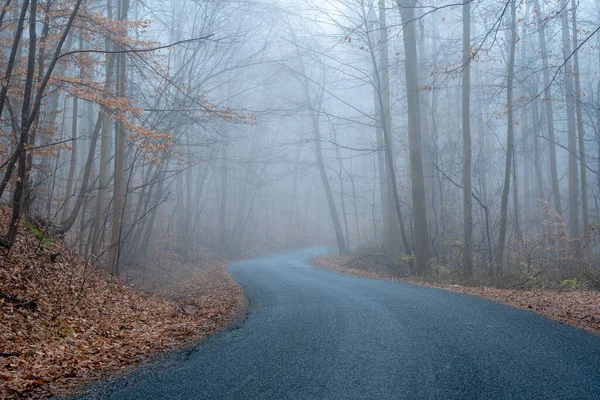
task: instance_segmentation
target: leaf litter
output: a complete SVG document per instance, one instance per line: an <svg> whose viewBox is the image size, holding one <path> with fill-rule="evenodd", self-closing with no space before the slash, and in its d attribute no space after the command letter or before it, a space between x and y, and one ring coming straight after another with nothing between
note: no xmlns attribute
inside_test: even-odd
<svg viewBox="0 0 600 400"><path fill-rule="evenodd" d="M183 280L153 294L144 292L90 265L58 240L50 239L51 244L41 243L36 234L22 223L10 253L4 248L0 248L0 398L44 398L64 393L89 381L122 372L160 352L180 348L198 341L222 329L236 318L246 305L243 291L225 270L225 264L191 268ZM0 210L0 226L7 227L11 211L3 206ZM159 265L163 269L170 269L172 265Z"/></svg>

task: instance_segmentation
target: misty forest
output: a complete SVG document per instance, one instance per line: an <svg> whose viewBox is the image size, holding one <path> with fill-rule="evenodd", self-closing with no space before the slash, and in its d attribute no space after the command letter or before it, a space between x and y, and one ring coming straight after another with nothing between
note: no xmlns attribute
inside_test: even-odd
<svg viewBox="0 0 600 400"><path fill-rule="evenodd" d="M593 290L600 286L600 0L256 0L223 1L211 0L3 0L0 12L0 170L2 273L0 301L20 312L43 312L43 295L28 286L42 273L31 265L67 265L66 257L84 266L82 284L71 284L72 293L82 293L92 269L116 285L152 288L189 278L180 266L230 262L293 249L320 247L337 256L334 263L349 259L397 279L514 289L532 286ZM35 387L23 374L23 386L12 393ZM596 314L595 329L600 333L600 317ZM170 277L157 284L158 275Z"/></svg>

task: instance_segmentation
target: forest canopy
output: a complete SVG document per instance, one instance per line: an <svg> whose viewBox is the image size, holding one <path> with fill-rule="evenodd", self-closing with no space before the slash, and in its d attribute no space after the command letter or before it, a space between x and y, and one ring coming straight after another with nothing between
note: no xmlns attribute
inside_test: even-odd
<svg viewBox="0 0 600 400"><path fill-rule="evenodd" d="M12 208L12 221L0 238L4 248L13 246L22 219L34 224L42 234L62 235L88 261L116 275L138 269L158 254L173 253L188 261L209 250L229 257L316 244L336 246L340 253L373 248L408 273L429 277L449 269L465 276L500 277L506 273L567 279L582 275L597 286L600 281L599 251L600 195L600 40L600 2L569 0L430 0L346 0L260 1L172 0L164 2L124 0L5 0L0 13L0 70L3 74L0 95L0 198Z"/></svg>

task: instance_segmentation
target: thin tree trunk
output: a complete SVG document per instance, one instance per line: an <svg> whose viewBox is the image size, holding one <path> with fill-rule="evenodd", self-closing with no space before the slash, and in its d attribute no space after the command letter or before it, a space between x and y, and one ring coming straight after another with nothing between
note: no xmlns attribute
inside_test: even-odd
<svg viewBox="0 0 600 400"><path fill-rule="evenodd" d="M390 89L388 42L388 29L386 19L386 0L379 0L379 10L380 61L381 77L378 83L379 100L378 105L382 125L383 143L385 150L384 154L385 164L385 203L387 218L384 219L384 244L387 252L391 258L397 261L401 256L400 248L397 242L399 226L405 252L408 254L412 253L405 231L403 220L401 216L400 207L397 191L396 177L393 147ZM375 72L379 74L376 68Z"/></svg>
<svg viewBox="0 0 600 400"><path fill-rule="evenodd" d="M344 168L340 153L339 146L336 146L336 156L338 164L339 171L338 175L340 183L340 202L342 209L342 213L344 225L346 244L348 251L351 249L350 242L348 222L345 200L344 173ZM339 143L336 130L331 121L329 121L332 133L333 133L333 139L335 143Z"/></svg>
<svg viewBox="0 0 600 400"><path fill-rule="evenodd" d="M93 132L87 157L85 166L80 190L77 196L76 202L70 214L64 213L61 223L61 229L65 232L69 231L75 222L76 219L88 193L89 180L91 175L96 146L102 123L102 113L98 113L96 124Z"/></svg>
<svg viewBox="0 0 600 400"><path fill-rule="evenodd" d="M511 0L510 6L511 10L510 18L511 30L509 48L509 58L507 80L507 112L508 116L507 127L507 150L504 179L501 204L500 227L500 231L496 259L496 275L500 276L503 271L504 252L506 239L508 212L508 201L510 188L511 174L511 168L513 163L514 151L514 136L513 105L513 88L516 38L516 9L515 0Z"/></svg>
<svg viewBox="0 0 600 400"><path fill-rule="evenodd" d="M541 50L541 54L543 74L544 90L548 135L550 162L550 173L551 177L552 193L554 201L554 208L557 213L562 216L562 210L558 180L555 139L552 89L551 88L550 76L547 45L545 31L545 21L542 16L542 11L540 5L539 0L533 0L536 11L536 19L538 26L538 33Z"/></svg>
<svg viewBox="0 0 600 400"><path fill-rule="evenodd" d="M17 24L15 34L4 77L0 83L1 84L0 95L0 117L2 114L7 96L8 89L18 51L20 48L20 41L29 4L29 0L24 0L22 5ZM18 143L15 147L15 151L7 163L6 169L0 185L0 197L1 199L8 182L12 176L13 170L19 156L20 147L24 146Z"/></svg>
<svg viewBox="0 0 600 400"><path fill-rule="evenodd" d="M4 76L1 82L0 97L0 116L2 114L7 96L10 81L15 63L15 61L20 44L25 19L29 5L29 0L24 0L21 7L15 31L15 37L14 37ZM0 191L0 198L2 195L3 187Z"/></svg>
<svg viewBox="0 0 600 400"><path fill-rule="evenodd" d="M543 176L541 168L542 162L539 146L539 142L537 137L540 129L539 126L539 121L537 105L536 103L533 103L531 107L532 111L532 116L533 124L532 135L534 155L534 164L536 179L536 195L537 199L544 199L545 197L543 187Z"/></svg>
<svg viewBox="0 0 600 400"><path fill-rule="evenodd" d="M405 56L405 75L407 92L408 112L408 130L413 210L413 222L415 237L415 253L417 273L421 276L431 276L431 266L429 260L429 246L424 178L421 144L420 117L420 98L418 88L417 57L415 31L414 9L416 4L415 0L397 0L403 25L403 37Z"/></svg>
<svg viewBox="0 0 600 400"><path fill-rule="evenodd" d="M382 224L384 228L383 238L384 244L384 248L388 251L391 249L393 244L388 241L393 240L393 236L388 234L386 225L389 224L389 216L387 200L388 198L388 189L386 183L386 176L387 178L383 134L381 125L377 124L375 130L377 150L377 165L380 196L382 216ZM376 87L374 90L375 109L378 116L383 115L379 110L379 95Z"/></svg>
<svg viewBox="0 0 600 400"><path fill-rule="evenodd" d="M378 72L378 64L373 49L370 53L376 79L377 105L382 126L383 146L385 157L385 177L386 187L385 204L387 211L387 218L384 222L384 247L392 259L398 259L401 254L397 245L397 226L401 227L400 232L405 251L408 255L412 253L406 234L399 201L394 163L394 158L392 138L391 105L390 101L387 41L387 27L385 19L385 0L380 0L379 5L380 34L381 50L381 78ZM374 45L370 43L370 48L375 49Z"/></svg>
<svg viewBox="0 0 600 400"><path fill-rule="evenodd" d="M356 229L358 245L362 247L362 243L360 231L360 225L357 198L355 179L352 168L352 159L350 159L350 172L349 176L352 192L352 196L354 213Z"/></svg>
<svg viewBox="0 0 600 400"><path fill-rule="evenodd" d="M62 219L66 221L69 211L70 198L74 195L73 190L73 184L75 173L77 166L77 146L78 142L77 138L78 134L78 100L77 96L73 96L71 135L71 153L69 169L67 181L67 188L65 194L65 199L62 211ZM80 71L80 76L81 78L82 71Z"/></svg>
<svg viewBox="0 0 600 400"><path fill-rule="evenodd" d="M322 152L322 146L320 133L319 120L317 112L321 106L323 91L319 94L317 94L315 99L312 99L309 88L309 82L304 65L300 49L295 41L297 56L299 62L301 82L304 94L309 110L309 115L312 123L315 152L320 178L325 192L329 210L335 233L339 254L345 254L348 250L337 211L332 191L325 168ZM296 40L293 30L290 30L294 40ZM325 78L323 70L321 78L324 80Z"/></svg>
<svg viewBox="0 0 600 400"><path fill-rule="evenodd" d="M590 247L591 228L589 221L589 212L587 186L586 154L585 153L585 132L583 122L581 103L581 92L580 73L578 51L576 51L578 44L578 33L576 12L577 6L577 2L572 0L572 23L573 41L574 61L575 91L575 100L577 121L578 141L579 146L581 183L582 211L582 217L584 240L584 246L585 250L589 255Z"/></svg>
<svg viewBox="0 0 600 400"><path fill-rule="evenodd" d="M568 223L569 229L570 246L576 256L580 255L581 243L577 240L580 236L579 217L579 204L578 199L579 187L577 158L576 154L577 150L577 137L575 115L575 94L573 86L572 65L570 58L570 48L572 43L570 40L570 33L568 17L568 0L562 0L563 14L561 18L562 24L563 55L565 62L564 68L565 76L567 117L568 149L569 210L569 219Z"/></svg>
<svg viewBox="0 0 600 400"><path fill-rule="evenodd" d="M470 51L470 2L465 2L463 6L463 68L462 91L462 117L463 139L463 196L464 228L464 242L463 265L465 275L470 277L473 273L473 222L472 199L472 143L470 125L470 62L471 58Z"/></svg>
<svg viewBox="0 0 600 400"><path fill-rule="evenodd" d="M108 202L107 196L108 178L108 167L111 137L111 122L108 115L101 109L102 115L102 132L99 167L99 178L96 208L93 229L94 231L92 239L92 257L97 260L100 256L104 233L104 223L103 219L105 215ZM112 54L105 54L105 89L109 89L112 85L112 77L114 69L114 58ZM110 20L113 17L112 0L107 0L107 15ZM110 52L111 46L108 37L105 42L105 50Z"/></svg>
<svg viewBox="0 0 600 400"><path fill-rule="evenodd" d="M342 254L347 253L348 250L335 204L330 184L325 169L322 153L320 133L317 118L315 115L311 115L311 119L313 120L313 132L315 144L315 150L319 172L326 196L336 236L339 252ZM311 114L315 114L312 111Z"/></svg>
<svg viewBox="0 0 600 400"><path fill-rule="evenodd" d="M529 139L530 141L530 130L527 105L524 105L520 113L522 119L521 128L521 145L523 160L523 202L524 206L523 211L523 219L527 225L527 223L531 217L531 189L530 176L531 178ZM525 36L521 38L520 64L523 66L527 65L528 37ZM526 4L525 15L530 15L531 2ZM523 98L527 98L529 94L527 89L523 89L522 94Z"/></svg>
<svg viewBox="0 0 600 400"><path fill-rule="evenodd" d="M54 171L50 155L44 153L41 158L39 170L36 176L36 181L34 185L40 193L46 192L44 201L40 201L38 208L40 214L45 214L47 219L50 219L50 216L52 204L51 185L49 181L54 179ZM48 114L42 117L42 125L46 132L55 132L57 127L56 122L60 97L59 92L55 89L49 98L47 107ZM42 136L41 145L47 145L51 144L51 135L47 134ZM63 62L58 68L57 75L64 75L68 64ZM70 51L73 35L69 35L65 43L65 51ZM59 141L62 142L62 135Z"/></svg>
<svg viewBox="0 0 600 400"><path fill-rule="evenodd" d="M6 12L11 3L11 0L6 0L6 1L3 7L2 6L2 10L0 13L0 30L2 30L2 26Z"/></svg>
<svg viewBox="0 0 600 400"><path fill-rule="evenodd" d="M108 271L112 274L118 274L118 261L120 250L121 232L121 228L124 200L124 184L125 150L125 129L122 122L117 121L116 125L115 140L115 174L114 183L113 208L111 232L111 246L109 254ZM123 53L118 55L119 63L119 69L117 91L119 97L125 97L126 93L127 55ZM120 21L126 21L129 7L129 0L121 0L121 8ZM127 30L124 28L123 36L127 36Z"/></svg>
<svg viewBox="0 0 600 400"><path fill-rule="evenodd" d="M294 170L292 186L292 197L290 205L289 213L288 217L286 235L286 242L285 247L288 248L290 244L290 235L293 228L293 220L295 208L297 207L297 201L296 197L297 195L299 164L300 151L301 147L297 145L295 153Z"/></svg>
<svg viewBox="0 0 600 400"><path fill-rule="evenodd" d="M37 87L35 99L31 104L31 93L29 94L31 106L29 115L25 116L21 116L22 121L26 121L26 126L24 130L21 126L21 132L26 132L25 135L20 135L20 139L11 157L6 163L6 171L0 186L0 199L2 196L3 192L10 177L15 164L19 158L22 152L24 152L27 141L21 143L21 140L27 140L31 129L34 123L38 120L38 116L44 96L45 91L52 75L66 39L69 34L71 27L80 7L82 0L76 0L67 22L60 38L54 52L53 57L41 81ZM1 82L5 84L0 92L0 116L6 97L6 92L8 88L8 80ZM31 69L35 69L35 48L31 65ZM27 11L25 6L21 11ZM29 71L29 61L28 63L28 73ZM17 49L19 48L17 42Z"/></svg>
<svg viewBox="0 0 600 400"><path fill-rule="evenodd" d="M220 233L219 246L222 251L226 251L228 246L227 239L227 234L228 230L227 227L228 189L228 164L227 160L228 156L227 149L227 143L222 143L221 145L220 190L219 224Z"/></svg>
<svg viewBox="0 0 600 400"><path fill-rule="evenodd" d="M522 141L523 163L523 201L524 203L523 218L526 224L531 219L531 184L530 180L531 176L530 160L529 157L530 151L529 146L530 130L527 110L526 107L523 111L522 120Z"/></svg>
<svg viewBox="0 0 600 400"><path fill-rule="evenodd" d="M28 52L26 77L23 94L23 100L21 116L20 138L15 152L18 156L18 164L17 177L12 205L12 213L8 232L7 236L9 243L13 243L16 237L17 232L24 200L24 189L26 177L26 164L27 152L24 145L28 142L30 123L31 100L34 82L36 41L37 37L36 30L37 0L31 0L29 14L29 48Z"/></svg>

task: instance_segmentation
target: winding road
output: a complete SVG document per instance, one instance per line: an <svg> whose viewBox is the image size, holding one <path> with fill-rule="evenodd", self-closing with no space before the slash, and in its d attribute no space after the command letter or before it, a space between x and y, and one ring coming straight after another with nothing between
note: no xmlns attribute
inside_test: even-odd
<svg viewBox="0 0 600 400"><path fill-rule="evenodd" d="M231 264L227 269L243 287L249 300L248 318L236 328L216 335L201 344L183 359L169 366L133 374L97 389L88 398L135 399L600 399L600 338L576 329L556 323L538 315L472 296L408 284L346 276L307 265L305 260L325 253L325 249L303 249Z"/></svg>

